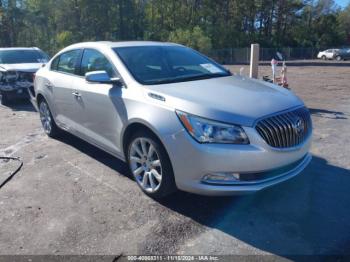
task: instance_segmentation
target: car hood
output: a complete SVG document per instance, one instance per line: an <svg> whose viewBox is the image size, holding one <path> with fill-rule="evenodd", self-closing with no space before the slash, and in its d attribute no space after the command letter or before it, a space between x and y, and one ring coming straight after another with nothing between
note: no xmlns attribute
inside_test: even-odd
<svg viewBox="0 0 350 262"><path fill-rule="evenodd" d="M303 102L290 91L284 88L265 82L240 76L230 76L204 80L192 81L177 83L148 86L150 92L164 96L168 105L182 111L192 114L215 120L247 126L253 126L257 119L265 116L303 105Z"/></svg>
<svg viewBox="0 0 350 262"><path fill-rule="evenodd" d="M0 72L1 70L6 71L13 71L30 72L35 73L38 69L42 67L43 64L41 63L25 63L21 64L0 64Z"/></svg>

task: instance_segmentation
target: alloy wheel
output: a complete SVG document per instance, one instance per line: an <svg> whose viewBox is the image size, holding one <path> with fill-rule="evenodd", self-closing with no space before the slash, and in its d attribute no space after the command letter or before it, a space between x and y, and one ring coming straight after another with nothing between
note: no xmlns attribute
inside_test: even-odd
<svg viewBox="0 0 350 262"><path fill-rule="evenodd" d="M133 174L137 182L141 187L144 190L149 193L153 193L157 191L161 185L162 179L162 167L160 159L159 154L156 149L151 140L147 138L136 138L132 143L130 147L129 154L130 167Z"/></svg>
<svg viewBox="0 0 350 262"><path fill-rule="evenodd" d="M52 129L52 120L50 112L48 106L46 102L41 102L40 105L39 109L40 117L41 122L45 132L49 135Z"/></svg>

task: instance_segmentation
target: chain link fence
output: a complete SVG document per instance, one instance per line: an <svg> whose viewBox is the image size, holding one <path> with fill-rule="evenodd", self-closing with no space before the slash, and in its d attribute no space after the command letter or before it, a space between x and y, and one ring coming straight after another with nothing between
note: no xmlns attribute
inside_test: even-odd
<svg viewBox="0 0 350 262"><path fill-rule="evenodd" d="M269 61L273 58L276 58L276 53L279 52L282 54L285 60L296 60L311 59L315 59L319 50L315 48L292 48L286 47L288 48L260 48L260 61ZM214 50L210 51L208 55L215 60L222 64L238 64L242 63L245 64L250 62L250 57L251 47L245 48L231 48Z"/></svg>

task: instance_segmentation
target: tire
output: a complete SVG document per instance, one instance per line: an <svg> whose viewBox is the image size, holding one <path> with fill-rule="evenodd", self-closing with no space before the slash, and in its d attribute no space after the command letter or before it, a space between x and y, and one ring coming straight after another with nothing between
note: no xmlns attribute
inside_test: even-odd
<svg viewBox="0 0 350 262"><path fill-rule="evenodd" d="M175 183L174 175L171 163L168 155L164 147L156 136L149 131L139 131L132 135L128 142L126 157L130 170L137 184L145 194L153 198L158 199L163 198L173 193L177 190Z"/></svg>
<svg viewBox="0 0 350 262"><path fill-rule="evenodd" d="M39 113L41 122L44 130L46 134L50 137L54 138L58 136L59 135L61 130L58 127L55 122L53 117L52 116L51 112L47 103L43 98L39 103Z"/></svg>
<svg viewBox="0 0 350 262"><path fill-rule="evenodd" d="M320 58L322 58L322 60L326 60L326 56L324 55Z"/></svg>
<svg viewBox="0 0 350 262"><path fill-rule="evenodd" d="M1 93L1 104L4 105L9 105L10 103L10 101L8 97L5 93Z"/></svg>
<svg viewBox="0 0 350 262"><path fill-rule="evenodd" d="M335 59L337 61L341 61L342 60L341 56L336 56Z"/></svg>

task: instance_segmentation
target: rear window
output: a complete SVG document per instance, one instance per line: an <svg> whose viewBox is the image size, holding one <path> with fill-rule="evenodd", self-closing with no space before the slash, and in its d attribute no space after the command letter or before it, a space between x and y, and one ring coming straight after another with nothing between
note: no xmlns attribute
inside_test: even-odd
<svg viewBox="0 0 350 262"><path fill-rule="evenodd" d="M0 64L11 64L32 63L45 63L48 61L48 57L43 52L36 50L1 50L0 53Z"/></svg>
<svg viewBox="0 0 350 262"><path fill-rule="evenodd" d="M51 68L54 70L55 70L66 73L74 74L76 69L77 64L80 53L80 50L71 50L73 51L68 51L60 55L58 59L56 58L53 62L53 66L54 66L58 67L55 69ZM57 63L56 61L57 59Z"/></svg>

